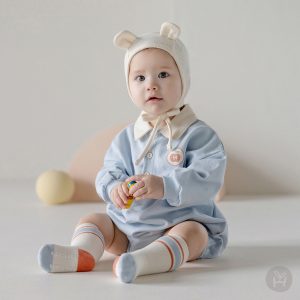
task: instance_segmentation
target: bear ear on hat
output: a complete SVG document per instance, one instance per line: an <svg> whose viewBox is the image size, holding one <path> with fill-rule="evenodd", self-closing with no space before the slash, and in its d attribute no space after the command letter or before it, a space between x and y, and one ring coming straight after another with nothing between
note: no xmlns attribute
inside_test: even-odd
<svg viewBox="0 0 300 300"><path fill-rule="evenodd" d="M128 49L134 42L137 38L134 34L129 31L125 31L127 30L123 31L122 31L115 35L114 39L113 41L115 46L122 48Z"/></svg>
<svg viewBox="0 0 300 300"><path fill-rule="evenodd" d="M174 40L178 38L180 34L180 28L175 24L168 22L166 22L161 25L160 34L162 36L164 36L170 39L172 39Z"/></svg>

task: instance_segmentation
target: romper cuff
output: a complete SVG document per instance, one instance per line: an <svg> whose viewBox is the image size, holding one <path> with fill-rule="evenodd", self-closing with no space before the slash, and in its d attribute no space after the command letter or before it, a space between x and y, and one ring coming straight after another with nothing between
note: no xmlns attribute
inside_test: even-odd
<svg viewBox="0 0 300 300"><path fill-rule="evenodd" d="M99 172L96 178L96 188L97 192L102 199L106 202L111 202L110 195L111 191L117 184L121 183L126 180L128 176L122 175L121 173L116 176L114 176L115 178L110 174L105 174L104 176L100 173Z"/></svg>
<svg viewBox="0 0 300 300"><path fill-rule="evenodd" d="M175 182L171 177L163 176L164 190L164 194L163 199L167 199L165 200L172 206L179 206L180 204L180 200L179 195L180 197L180 192L181 188Z"/></svg>

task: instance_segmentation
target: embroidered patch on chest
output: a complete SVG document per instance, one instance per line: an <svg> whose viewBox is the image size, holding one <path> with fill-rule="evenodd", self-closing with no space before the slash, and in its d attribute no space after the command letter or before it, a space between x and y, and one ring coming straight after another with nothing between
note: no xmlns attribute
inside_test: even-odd
<svg viewBox="0 0 300 300"><path fill-rule="evenodd" d="M177 150L170 151L168 154L167 158L168 162L172 165L179 165L183 160L184 154L183 156L183 151L180 149L175 149Z"/></svg>

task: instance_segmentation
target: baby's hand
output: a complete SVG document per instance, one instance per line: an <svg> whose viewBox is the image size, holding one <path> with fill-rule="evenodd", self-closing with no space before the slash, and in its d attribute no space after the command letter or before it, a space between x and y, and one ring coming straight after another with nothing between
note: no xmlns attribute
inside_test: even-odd
<svg viewBox="0 0 300 300"><path fill-rule="evenodd" d="M126 181L117 185L112 189L111 194L111 199L115 206L120 209L124 209L126 208L125 204L127 203L127 198L129 195L129 194Z"/></svg>
<svg viewBox="0 0 300 300"><path fill-rule="evenodd" d="M163 198L164 193L164 189L163 178L158 176L152 175L136 175L131 177L126 180L126 184L129 182L133 180L137 182L137 183L130 188L130 195L134 195L135 200L148 199L155 199L159 200Z"/></svg>

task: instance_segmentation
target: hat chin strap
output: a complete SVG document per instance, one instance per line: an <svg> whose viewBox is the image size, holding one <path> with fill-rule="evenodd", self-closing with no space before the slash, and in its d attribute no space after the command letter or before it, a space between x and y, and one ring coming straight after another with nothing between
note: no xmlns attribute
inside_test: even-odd
<svg viewBox="0 0 300 300"><path fill-rule="evenodd" d="M139 165L140 163L144 158L146 154L152 145L155 137L160 125L163 121L165 121L167 125L169 134L169 138L168 142L167 147L168 150L172 150L172 133L171 122L170 117L178 115L180 113L180 109L179 108L175 108L163 114L159 115L159 117L154 117L150 115L146 112L142 112L141 116L143 120L148 122L150 121L154 121L156 122L154 127L152 130L148 140L145 147L143 151L135 162L135 165Z"/></svg>

